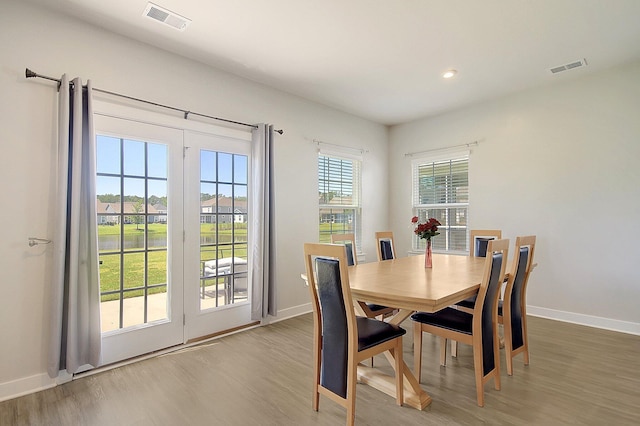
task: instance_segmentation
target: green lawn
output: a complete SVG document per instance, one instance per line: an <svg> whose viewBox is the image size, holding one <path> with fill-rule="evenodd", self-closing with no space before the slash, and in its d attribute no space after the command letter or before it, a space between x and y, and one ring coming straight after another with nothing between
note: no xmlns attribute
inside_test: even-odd
<svg viewBox="0 0 640 426"><path fill-rule="evenodd" d="M124 298L143 296L144 283L144 253L128 253L124 250L122 266L120 254L104 254L103 250L100 259L100 271L101 293L115 291L120 288L120 280L121 268L123 272ZM201 260L210 260L218 257L229 257L232 253L232 224L220 224L217 234L215 224L201 224L200 228L201 236L209 245L201 247ZM167 270L167 250L147 251L148 276L147 286L158 284L161 286L148 289L150 294L166 292ZM245 242L247 237L246 224L235 224L235 241L233 256L247 258L247 246ZM167 225L163 224L148 224L149 237L154 236L166 239ZM98 236L119 235L120 226L100 225L98 229ZM144 232L144 225L124 224L124 231L126 236ZM121 296L117 294L104 294L100 297L102 301L116 300Z"/></svg>
<svg viewBox="0 0 640 426"><path fill-rule="evenodd" d="M320 223L320 232L319 243L331 243L331 234L342 233L353 233L355 232L352 227L352 224L335 223L334 224L328 223Z"/></svg>

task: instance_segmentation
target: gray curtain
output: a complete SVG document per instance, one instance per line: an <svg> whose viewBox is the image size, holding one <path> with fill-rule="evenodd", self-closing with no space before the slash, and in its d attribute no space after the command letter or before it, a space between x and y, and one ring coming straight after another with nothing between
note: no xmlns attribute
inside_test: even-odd
<svg viewBox="0 0 640 426"><path fill-rule="evenodd" d="M95 176L96 172L96 156L92 112L91 81L84 88L81 80L77 77L70 85L67 76L63 74L59 91L58 156L56 210L55 215L54 250L50 325L51 333L48 368L49 377L56 378L63 369L72 374L99 364L101 348L100 303L97 233Z"/></svg>
<svg viewBox="0 0 640 426"><path fill-rule="evenodd" d="M252 297L251 320L261 320L270 315L276 315L275 262L274 200L273 185L273 125L260 124L253 132L252 155L252 168L253 172L252 189L255 195L252 199L251 210L251 225L250 229L252 245Z"/></svg>

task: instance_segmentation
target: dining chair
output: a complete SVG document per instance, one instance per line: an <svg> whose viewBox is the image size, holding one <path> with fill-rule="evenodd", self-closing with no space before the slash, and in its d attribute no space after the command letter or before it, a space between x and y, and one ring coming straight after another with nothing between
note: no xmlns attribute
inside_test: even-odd
<svg viewBox="0 0 640 426"><path fill-rule="evenodd" d="M311 295L314 319L313 357L314 379L312 406L316 412L319 408L319 396L323 395L347 409L346 425L353 425L355 420L357 365L362 361L389 350L395 359L393 367L395 371L396 403L402 406L403 398L403 379L402 336L407 332L401 327L371 318L356 317L351 295L344 245L307 243L304 246L305 265Z"/></svg>
<svg viewBox="0 0 640 426"><path fill-rule="evenodd" d="M487 250L487 245L488 241L495 239L502 239L502 230L470 230L469 252L469 256L476 257L484 257Z"/></svg>
<svg viewBox="0 0 640 426"><path fill-rule="evenodd" d="M484 406L484 385L493 378L496 391L500 389L500 358L497 331L497 303L501 285L504 279L509 242L507 239L489 241L483 276L473 314L448 307L434 313L418 312L413 314L411 318L414 322L414 372L419 382L421 377L422 345L422 333L426 332L441 337L440 360L441 365L446 365L446 349L448 340L471 345L473 349L473 353L477 400L479 406Z"/></svg>
<svg viewBox="0 0 640 426"><path fill-rule="evenodd" d="M348 266L357 265L357 256L355 252L355 236L351 233L346 233L344 234L331 234L331 242L334 244L344 244L346 250L347 262ZM379 317L383 319L387 316L394 313L396 309L385 306L372 303L359 303L359 304L365 315L370 318Z"/></svg>
<svg viewBox="0 0 640 426"><path fill-rule="evenodd" d="M503 324L504 332L504 342L507 370L508 375L513 375L513 358L522 352L525 365L529 365L529 352L526 315L526 288L533 263L536 241L536 236L522 236L516 238L514 261L506 287L503 301L498 302L498 321Z"/></svg>
<svg viewBox="0 0 640 426"><path fill-rule="evenodd" d="M393 231L380 231L375 233L375 239L377 247L377 251L378 261L393 259L396 257L395 252L395 247L393 235Z"/></svg>
<svg viewBox="0 0 640 426"><path fill-rule="evenodd" d="M346 249L347 262L349 266L353 265L357 265L358 261L357 257L355 241L355 234L351 233L344 233L340 234L331 234L331 244L344 244Z"/></svg>
<svg viewBox="0 0 640 426"><path fill-rule="evenodd" d="M522 236L516 238L515 249L515 254L510 271L509 278L506 284L503 298L498 301L498 322L503 325L503 336L500 340L500 347L505 348L508 374L512 376L513 372L512 358L523 352L525 366L529 364L529 354L526 318L526 288L530 273L533 267L533 258L536 240L536 236ZM457 309L467 312L472 313L475 305L475 296L459 302L455 305ZM457 346L452 342L451 351L453 356L457 355ZM505 321L505 317L511 320Z"/></svg>
<svg viewBox="0 0 640 426"><path fill-rule="evenodd" d="M474 257L486 257L487 245L489 241L502 238L502 230L470 230L469 256ZM474 295L455 304L460 309L470 313L472 312L476 301L477 295ZM457 347L455 343L452 343L452 353L455 357L457 353Z"/></svg>

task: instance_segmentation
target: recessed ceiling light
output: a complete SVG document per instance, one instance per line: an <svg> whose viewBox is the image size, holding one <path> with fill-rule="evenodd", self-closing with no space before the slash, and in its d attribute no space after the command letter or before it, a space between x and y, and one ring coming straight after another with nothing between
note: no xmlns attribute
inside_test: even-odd
<svg viewBox="0 0 640 426"><path fill-rule="evenodd" d="M455 69L451 69L446 71L442 74L442 78L449 79L453 77L457 74L457 71Z"/></svg>

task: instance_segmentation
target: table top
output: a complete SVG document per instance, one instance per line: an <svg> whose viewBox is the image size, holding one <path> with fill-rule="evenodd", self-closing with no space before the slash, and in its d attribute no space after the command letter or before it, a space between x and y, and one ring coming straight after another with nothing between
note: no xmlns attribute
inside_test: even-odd
<svg viewBox="0 0 640 426"><path fill-rule="evenodd" d="M433 254L433 268L424 268L424 255L404 257L377 262L364 263L349 267L349 279L353 299L397 308L416 311L435 312L477 293L482 279L486 258L455 255Z"/></svg>

